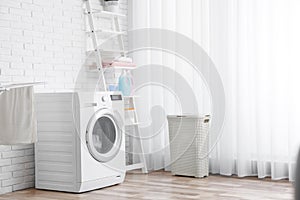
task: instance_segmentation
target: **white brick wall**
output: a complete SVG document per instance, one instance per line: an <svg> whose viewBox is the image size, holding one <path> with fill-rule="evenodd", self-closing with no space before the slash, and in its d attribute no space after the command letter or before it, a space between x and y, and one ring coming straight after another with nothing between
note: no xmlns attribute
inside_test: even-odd
<svg viewBox="0 0 300 200"><path fill-rule="evenodd" d="M33 144L25 145L4 146L0 146L1 157L0 160L0 183L1 181L0 194L35 186L34 185L34 163Z"/></svg>
<svg viewBox="0 0 300 200"><path fill-rule="evenodd" d="M0 0L0 83L7 82L41 81L47 83L46 85L35 87L36 92L73 90L75 86L81 88L90 84L83 82L79 84L75 83L78 74L86 59L85 54L87 47L85 31L85 24L84 15L82 10L83 0ZM34 157L33 144L29 145L0 146L0 194L28 188L34 186ZM121 12L127 15L127 0L121 0ZM121 22L123 28L127 28L127 18ZM89 75L88 79L97 79L97 74Z"/></svg>

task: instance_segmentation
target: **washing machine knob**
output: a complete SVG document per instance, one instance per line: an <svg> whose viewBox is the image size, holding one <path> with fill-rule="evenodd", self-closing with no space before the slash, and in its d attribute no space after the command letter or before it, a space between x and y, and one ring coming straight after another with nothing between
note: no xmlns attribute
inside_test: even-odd
<svg viewBox="0 0 300 200"><path fill-rule="evenodd" d="M102 96L101 100L103 101L101 102L106 102L107 100L107 96Z"/></svg>

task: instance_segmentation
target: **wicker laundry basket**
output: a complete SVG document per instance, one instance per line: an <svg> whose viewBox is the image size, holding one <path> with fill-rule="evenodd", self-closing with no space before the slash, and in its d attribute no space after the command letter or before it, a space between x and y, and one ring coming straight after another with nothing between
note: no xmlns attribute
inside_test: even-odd
<svg viewBox="0 0 300 200"><path fill-rule="evenodd" d="M200 116L186 115L188 116L168 116L169 130L170 149L171 157L171 170L173 175L178 175L198 177L203 177L208 176L208 161L209 163L208 154L208 149L209 127L210 116L208 115L202 117Z"/></svg>

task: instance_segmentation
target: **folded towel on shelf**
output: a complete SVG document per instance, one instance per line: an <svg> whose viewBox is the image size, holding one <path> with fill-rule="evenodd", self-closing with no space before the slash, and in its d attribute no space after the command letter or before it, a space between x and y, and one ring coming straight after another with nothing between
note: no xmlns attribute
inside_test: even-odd
<svg viewBox="0 0 300 200"><path fill-rule="evenodd" d="M4 145L15 144L27 144L36 142L37 129L36 126L36 118L34 110L33 93L33 89L32 85L27 87L23 87L11 89L0 94L0 144Z"/></svg>

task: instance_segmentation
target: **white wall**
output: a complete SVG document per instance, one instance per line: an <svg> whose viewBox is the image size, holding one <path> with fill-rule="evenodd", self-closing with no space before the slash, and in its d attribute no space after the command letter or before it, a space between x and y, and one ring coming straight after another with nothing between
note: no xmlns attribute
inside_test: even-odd
<svg viewBox="0 0 300 200"><path fill-rule="evenodd" d="M83 1L79 0L0 0L0 66L1 72L0 79L0 83L7 82L41 81L47 84L35 88L37 92L73 90L74 86L79 87L84 87L84 84L75 84L78 73L85 61L86 40L85 31L85 23L83 11ZM0 146L0 194L34 186L34 160L33 145L21 145L16 146ZM122 0L120 5L122 13L127 13L127 0ZM123 28L127 28L127 18L121 22ZM97 79L97 74L91 74L88 79Z"/></svg>

